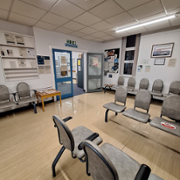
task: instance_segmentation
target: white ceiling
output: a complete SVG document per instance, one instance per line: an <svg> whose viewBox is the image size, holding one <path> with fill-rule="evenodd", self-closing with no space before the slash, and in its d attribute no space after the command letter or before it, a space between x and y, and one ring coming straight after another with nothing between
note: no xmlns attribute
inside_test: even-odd
<svg viewBox="0 0 180 180"><path fill-rule="evenodd" d="M85 39L93 41L103 42L117 39L122 37L131 35L139 33L146 33L162 29L180 25L180 18L175 19L147 26L146 26L120 33L115 33L115 30L124 27L144 22L171 14L180 12L180 0L87 0L89 1L83 0L0 0L0 19L24 25L37 27L52 31L58 32Z"/></svg>

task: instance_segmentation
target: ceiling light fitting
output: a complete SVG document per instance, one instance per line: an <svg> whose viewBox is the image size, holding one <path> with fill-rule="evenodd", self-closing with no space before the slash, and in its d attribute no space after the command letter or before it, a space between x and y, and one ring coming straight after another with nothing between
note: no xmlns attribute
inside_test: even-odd
<svg viewBox="0 0 180 180"><path fill-rule="evenodd" d="M132 26L120 29L116 30L116 34L117 33L121 32L126 31L140 27L145 26L156 23L171 19L179 17L178 16L178 14L173 14L175 15L167 16L163 18L158 19L147 22Z"/></svg>

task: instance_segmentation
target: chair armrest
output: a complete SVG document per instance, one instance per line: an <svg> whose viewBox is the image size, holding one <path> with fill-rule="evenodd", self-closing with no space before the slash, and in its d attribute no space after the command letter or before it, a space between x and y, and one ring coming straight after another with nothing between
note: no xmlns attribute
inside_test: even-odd
<svg viewBox="0 0 180 180"><path fill-rule="evenodd" d="M92 141L98 137L99 137L99 134L98 133L94 133L92 134L87 138L84 140L88 140ZM82 150L82 143L84 142L82 142L78 145L78 149L81 150Z"/></svg>
<svg viewBox="0 0 180 180"><path fill-rule="evenodd" d="M66 122L70 120L71 119L73 118L70 116L65 118L64 117L63 121ZM55 123L54 126L55 127L57 127Z"/></svg>
<svg viewBox="0 0 180 180"><path fill-rule="evenodd" d="M139 170L136 175L136 176L134 180L148 180L151 170L152 169L148 168L150 167L144 164L142 164Z"/></svg>
<svg viewBox="0 0 180 180"><path fill-rule="evenodd" d="M15 102L17 102L16 97L17 92L13 92L15 93L9 93L12 94L14 97Z"/></svg>

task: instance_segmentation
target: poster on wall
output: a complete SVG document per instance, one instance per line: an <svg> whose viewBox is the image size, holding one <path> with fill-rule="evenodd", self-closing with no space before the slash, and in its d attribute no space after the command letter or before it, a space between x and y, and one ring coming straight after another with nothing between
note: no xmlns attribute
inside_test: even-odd
<svg viewBox="0 0 180 180"><path fill-rule="evenodd" d="M144 65L138 65L138 72L142 72L143 66Z"/></svg>
<svg viewBox="0 0 180 180"><path fill-rule="evenodd" d="M150 72L151 67L152 66L149 65L145 66L145 72Z"/></svg>
<svg viewBox="0 0 180 180"><path fill-rule="evenodd" d="M114 48L116 49L106 49L104 53L104 74L107 74L107 72L116 73L118 73L119 61L119 53L120 49L118 48Z"/></svg>
<svg viewBox="0 0 180 180"><path fill-rule="evenodd" d="M176 65L176 59L169 59L168 66L169 67L175 67Z"/></svg>
<svg viewBox="0 0 180 180"><path fill-rule="evenodd" d="M24 42L24 37L22 36L18 36L16 35L15 37L17 45L25 45Z"/></svg>
<svg viewBox="0 0 180 180"><path fill-rule="evenodd" d="M2 56L6 56L6 50L4 49L0 49L1 55Z"/></svg>
<svg viewBox="0 0 180 180"><path fill-rule="evenodd" d="M5 33L4 36L5 34L6 43L9 44L15 44L15 38L13 34Z"/></svg>
<svg viewBox="0 0 180 180"><path fill-rule="evenodd" d="M92 57L92 66L98 67L98 57Z"/></svg>
<svg viewBox="0 0 180 180"><path fill-rule="evenodd" d="M30 58L35 58L36 54L35 56L35 50L33 49L29 49L28 47L27 52L27 56Z"/></svg>
<svg viewBox="0 0 180 180"><path fill-rule="evenodd" d="M37 57L38 65L44 65L44 58L45 57L41 56L38 55Z"/></svg>
<svg viewBox="0 0 180 180"><path fill-rule="evenodd" d="M18 62L19 67L26 67L26 61L23 59L19 59Z"/></svg>

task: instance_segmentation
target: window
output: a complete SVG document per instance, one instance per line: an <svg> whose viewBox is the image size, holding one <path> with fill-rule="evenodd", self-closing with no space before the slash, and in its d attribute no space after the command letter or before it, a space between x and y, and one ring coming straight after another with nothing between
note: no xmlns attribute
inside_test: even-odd
<svg viewBox="0 0 180 180"><path fill-rule="evenodd" d="M136 35L131 35L133 36L128 36L127 39L126 44L126 48L133 47L135 47L136 41Z"/></svg>

